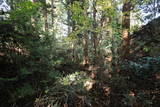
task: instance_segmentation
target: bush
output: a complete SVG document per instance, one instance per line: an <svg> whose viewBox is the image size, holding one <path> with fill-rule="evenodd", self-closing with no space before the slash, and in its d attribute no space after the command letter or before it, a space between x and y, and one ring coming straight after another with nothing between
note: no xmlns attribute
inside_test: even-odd
<svg viewBox="0 0 160 107"><path fill-rule="evenodd" d="M84 72L75 72L75 73L65 76L67 77L62 77L58 79L56 83L52 86L45 89L45 93L43 97L40 96L40 97L36 99L35 104L37 106L48 106L48 105L52 106L61 107L67 105L70 107L75 107L79 106L76 104L80 104L81 106L82 107L85 105L86 105L90 104L89 99L87 95L87 90L86 90L84 85L86 81L91 80L90 78L86 77L86 73Z"/></svg>

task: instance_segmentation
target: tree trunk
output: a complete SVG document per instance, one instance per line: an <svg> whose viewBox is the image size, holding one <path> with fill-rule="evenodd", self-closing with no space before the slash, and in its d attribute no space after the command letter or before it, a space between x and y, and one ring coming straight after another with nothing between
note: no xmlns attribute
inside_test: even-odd
<svg viewBox="0 0 160 107"><path fill-rule="evenodd" d="M33 0L33 2L37 2L37 0Z"/></svg>
<svg viewBox="0 0 160 107"><path fill-rule="evenodd" d="M97 39L97 33L95 32L93 34L93 48L94 48L93 52L94 56L93 62L95 65L97 58L97 51L98 39L97 41L98 37ZM94 0L93 3L93 19L94 21L93 26L94 32L96 30L97 26L96 19L96 12L97 14L96 5L96 1Z"/></svg>
<svg viewBox="0 0 160 107"><path fill-rule="evenodd" d="M54 24L54 7L55 9L54 4L54 0L51 0L51 15L52 23L52 27L55 27L53 26Z"/></svg>
<svg viewBox="0 0 160 107"><path fill-rule="evenodd" d="M84 66L89 65L89 61L88 48L88 44L89 38L87 32L88 31L86 31L83 36L83 65L86 65ZM84 9L84 16L88 17L87 10L84 6L85 0L81 0L82 4L82 9ZM87 20L87 19L86 18L86 20Z"/></svg>
<svg viewBox="0 0 160 107"><path fill-rule="evenodd" d="M11 11L12 10L14 9L14 5L13 2L14 4L13 0L10 0Z"/></svg>
<svg viewBox="0 0 160 107"><path fill-rule="evenodd" d="M130 0L123 0L124 3L123 6L122 14L123 12L122 21L122 40L123 38L122 45L122 51L121 49L122 53L122 57L123 59L127 59L129 55L130 51L129 46L130 48L130 18L131 4Z"/></svg>
<svg viewBox="0 0 160 107"><path fill-rule="evenodd" d="M44 15L45 27L45 31L49 30L48 29L48 22L47 21L48 15L46 11L44 11Z"/></svg>
<svg viewBox="0 0 160 107"><path fill-rule="evenodd" d="M73 40L71 43L72 55L72 61L75 61L75 45Z"/></svg>
<svg viewBox="0 0 160 107"><path fill-rule="evenodd" d="M46 4L47 6L46 0L45 0L44 9L44 19L45 27L45 31L49 30L48 29L48 19L47 21L48 17L47 8Z"/></svg>
<svg viewBox="0 0 160 107"><path fill-rule="evenodd" d="M83 65L88 65L89 63L88 49L88 39L89 39L87 34L85 34L83 38L83 47L84 45L83 52Z"/></svg>

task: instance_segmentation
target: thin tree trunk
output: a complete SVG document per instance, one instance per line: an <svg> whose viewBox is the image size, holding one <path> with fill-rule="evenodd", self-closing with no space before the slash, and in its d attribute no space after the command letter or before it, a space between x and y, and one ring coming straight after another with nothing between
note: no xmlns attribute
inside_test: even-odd
<svg viewBox="0 0 160 107"><path fill-rule="evenodd" d="M93 58L94 65L96 63L97 55L97 44L98 46L97 34L95 31L93 34L93 46L94 50L93 55L94 53L94 60ZM96 26L97 28L96 21L96 12L97 14L96 5L96 0L94 0L93 3L93 17L94 23L93 24L93 28L96 32Z"/></svg>
<svg viewBox="0 0 160 107"><path fill-rule="evenodd" d="M72 55L72 61L75 61L75 50L74 41L71 42Z"/></svg>
<svg viewBox="0 0 160 107"><path fill-rule="evenodd" d="M45 4L44 9L44 19L45 27L45 31L49 30L48 29L48 19L47 21L48 17L47 9L46 4L47 6L46 0L45 1L45 2L44 6Z"/></svg>
<svg viewBox="0 0 160 107"><path fill-rule="evenodd" d="M85 34L83 36L83 65L88 65L89 63L89 58L88 51L89 53L88 48L88 44L89 38L87 34L87 32L85 32ZM88 16L87 11L88 10L84 8L84 6L85 0L81 0L82 4L82 9L84 9L84 14L87 18ZM86 18L86 20L87 20L87 19Z"/></svg>
<svg viewBox="0 0 160 107"><path fill-rule="evenodd" d="M47 12L45 10L44 14L45 26L45 31L49 30L48 29L48 24L47 20L48 16Z"/></svg>
<svg viewBox="0 0 160 107"><path fill-rule="evenodd" d="M88 49L88 41L89 39L87 34L85 34L83 38L83 47L84 45L83 49L84 47L83 52L83 65L88 65L89 63Z"/></svg>
<svg viewBox="0 0 160 107"><path fill-rule="evenodd" d="M33 15L31 18L31 22L33 27L36 27L36 24L35 24L37 20L36 17L35 19ZM36 3L38 1L36 0L32 0L33 3Z"/></svg>
<svg viewBox="0 0 160 107"><path fill-rule="evenodd" d="M67 12L67 16L68 30L68 34L69 36L71 32L75 30L75 23L71 18L71 16L72 14L70 9L68 9ZM76 61L76 56L75 49L76 51L75 46L76 45L74 40L72 41L71 42L71 48L72 52L71 53L72 57L72 61ZM72 5L74 0L67 0L67 5Z"/></svg>
<svg viewBox="0 0 160 107"><path fill-rule="evenodd" d="M10 0L11 11L12 9L13 11L14 7L13 0Z"/></svg>
<svg viewBox="0 0 160 107"><path fill-rule="evenodd" d="M52 27L55 27L53 26L54 24L54 0L51 0L51 11L52 9L51 14L51 18L52 16L51 20L52 18Z"/></svg>

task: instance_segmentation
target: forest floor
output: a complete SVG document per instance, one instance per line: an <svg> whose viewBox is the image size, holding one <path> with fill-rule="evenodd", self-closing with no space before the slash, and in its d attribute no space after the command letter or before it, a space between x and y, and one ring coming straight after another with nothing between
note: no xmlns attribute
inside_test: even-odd
<svg viewBox="0 0 160 107"><path fill-rule="evenodd" d="M99 77L103 75L103 74L96 72L100 70L101 70L102 73L105 70L100 67L95 65L92 65L86 66L79 64L66 64L62 65L60 67L56 68L56 70L61 71L63 76L66 77L67 75L71 75L78 71L79 72L84 72L86 73L86 77L88 77L92 79L91 81L89 80L88 82L88 80L83 84L88 84L85 87L85 88L88 92L88 95L94 98L90 98L93 100L92 105L93 106L88 106L91 104L85 104L85 106L84 105L78 106L75 107L79 107L104 107L104 105L108 105L109 101L108 103L109 100L106 100L109 98L110 88L108 83L100 80L101 79L103 78ZM82 103L83 100L86 100L84 98L89 96L85 96L80 94L79 96L78 94L78 99L76 99L77 104L80 103ZM71 104L70 107L72 107ZM69 107L69 105L67 106Z"/></svg>
<svg viewBox="0 0 160 107"><path fill-rule="evenodd" d="M93 107L104 107L104 106L109 104L110 103L112 104L113 102L107 102L111 100L111 99L116 102L117 102L124 99L124 96L122 96L120 91L125 89L122 89L128 87L133 87L132 81L123 81L123 76L127 78L128 73L124 73L122 77L117 78L116 77L116 81L114 81L115 78L113 77L111 77L111 75L108 70L99 66L93 65L85 66L77 64L72 64L70 65L61 65L61 66L57 68L57 70L62 71L63 76L69 75L76 72L77 71L82 72L86 72L88 77L92 78L94 80L87 86L90 87L92 88L87 89L87 87L86 88L92 95L90 96L94 96L94 100L97 102L92 102ZM153 89L141 89L135 88L127 94L126 95L134 98L138 97L139 92L136 92L136 90L140 90L146 96L152 96L153 101L158 99L154 97L156 96L160 93L159 90ZM152 83L155 81L157 82L160 78L159 74L158 76L157 74L155 78L151 78ZM138 103L135 99L134 102L133 106L138 105L142 105L144 104ZM145 84L147 88L148 84L150 86L150 82L147 84ZM110 82L115 84L111 84L114 86L112 86L111 85ZM139 80L138 82L135 84L139 84ZM144 82L144 80L140 80L143 82ZM112 98L114 95L114 99L112 99ZM113 87L112 88L113 90L111 90L111 87ZM145 81L149 81L151 80L147 80ZM103 78L103 80L100 79ZM127 85L127 86L124 85L128 84ZM116 96L117 99L115 99ZM123 84L120 83L122 82ZM116 89L115 91L114 88ZM125 83L126 82L128 83ZM144 86L144 83L143 84ZM153 84L151 85L152 86Z"/></svg>

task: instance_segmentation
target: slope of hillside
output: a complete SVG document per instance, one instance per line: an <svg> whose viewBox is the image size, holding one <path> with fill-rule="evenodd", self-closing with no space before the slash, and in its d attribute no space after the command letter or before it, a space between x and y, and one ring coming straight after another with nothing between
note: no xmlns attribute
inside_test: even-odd
<svg viewBox="0 0 160 107"><path fill-rule="evenodd" d="M137 57L150 56L154 57L159 56L160 56L160 28L160 17L151 21L146 25L142 26L140 30L133 33L132 37L131 48L131 56Z"/></svg>

